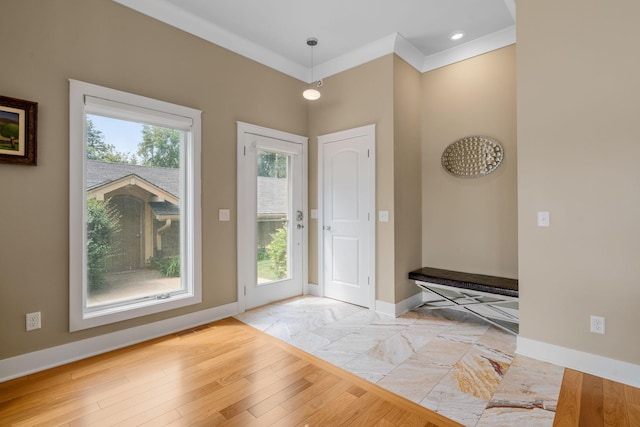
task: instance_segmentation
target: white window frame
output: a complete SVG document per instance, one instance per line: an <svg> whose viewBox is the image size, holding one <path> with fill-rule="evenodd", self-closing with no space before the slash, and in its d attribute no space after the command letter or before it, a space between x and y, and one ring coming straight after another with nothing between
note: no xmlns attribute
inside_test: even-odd
<svg viewBox="0 0 640 427"><path fill-rule="evenodd" d="M201 176L200 169L201 147L201 111L194 109L75 80L70 80L70 211L69 215L70 287L70 331L85 329L196 304L202 303L201 266ZM181 153L184 157L184 166L186 170L183 181L181 208L182 219L185 223L185 242L182 246L181 274L187 291L164 299L140 299L128 304L88 310L86 304L87 297L86 286L87 269L86 238L86 117L88 113L184 130L190 137L183 146Z"/></svg>

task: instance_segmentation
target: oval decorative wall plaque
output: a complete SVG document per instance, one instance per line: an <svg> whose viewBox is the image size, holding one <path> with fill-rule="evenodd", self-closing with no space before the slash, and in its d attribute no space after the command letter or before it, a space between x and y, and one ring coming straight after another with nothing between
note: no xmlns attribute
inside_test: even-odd
<svg viewBox="0 0 640 427"><path fill-rule="evenodd" d="M498 141L492 138L480 136L470 136L457 140L448 146L444 151L441 158L441 162L446 171L457 177L472 178L484 176L494 171L500 164L504 155L503 147Z"/></svg>

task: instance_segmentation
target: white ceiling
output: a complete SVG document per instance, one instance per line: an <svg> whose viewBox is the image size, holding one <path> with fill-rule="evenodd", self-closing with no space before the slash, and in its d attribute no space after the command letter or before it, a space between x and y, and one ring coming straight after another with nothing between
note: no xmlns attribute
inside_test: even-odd
<svg viewBox="0 0 640 427"><path fill-rule="evenodd" d="M394 52L422 72L515 43L515 0L232 0L113 0L124 5L306 82L311 81L311 49L305 44L308 37L316 37L320 42L313 50L315 79L329 76L387 54ZM464 31L467 35L461 40L453 43L448 36L455 31Z"/></svg>

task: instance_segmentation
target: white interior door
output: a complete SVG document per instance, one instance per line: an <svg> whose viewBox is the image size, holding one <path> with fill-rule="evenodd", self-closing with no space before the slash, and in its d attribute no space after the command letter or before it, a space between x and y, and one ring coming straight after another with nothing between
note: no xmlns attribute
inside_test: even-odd
<svg viewBox="0 0 640 427"><path fill-rule="evenodd" d="M320 278L325 296L371 308L375 305L374 261L375 253L375 222L374 218L375 202L375 126L364 127L318 137L319 155L319 190L321 210L320 227Z"/></svg>
<svg viewBox="0 0 640 427"><path fill-rule="evenodd" d="M304 285L306 281L306 172L306 138L245 124L238 123L238 267L239 301L244 310L304 293Z"/></svg>

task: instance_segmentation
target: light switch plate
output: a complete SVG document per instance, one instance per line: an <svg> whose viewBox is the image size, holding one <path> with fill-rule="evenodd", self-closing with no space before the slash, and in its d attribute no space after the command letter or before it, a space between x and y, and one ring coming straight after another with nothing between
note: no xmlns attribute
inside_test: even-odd
<svg viewBox="0 0 640 427"><path fill-rule="evenodd" d="M379 222L389 222L389 211L379 211Z"/></svg>
<svg viewBox="0 0 640 427"><path fill-rule="evenodd" d="M311 210L310 214L312 219L317 219L318 217L318 210L316 209L311 209Z"/></svg>
<svg viewBox="0 0 640 427"><path fill-rule="evenodd" d="M550 213L547 211L538 211L537 214L537 223L538 227L549 227L550 225Z"/></svg>
<svg viewBox="0 0 640 427"><path fill-rule="evenodd" d="M230 210L228 209L219 209L219 221L230 221Z"/></svg>

